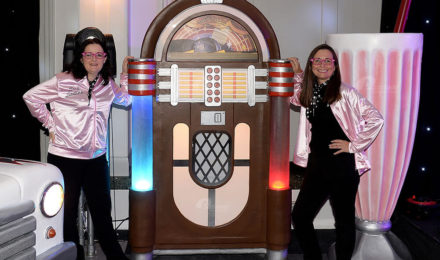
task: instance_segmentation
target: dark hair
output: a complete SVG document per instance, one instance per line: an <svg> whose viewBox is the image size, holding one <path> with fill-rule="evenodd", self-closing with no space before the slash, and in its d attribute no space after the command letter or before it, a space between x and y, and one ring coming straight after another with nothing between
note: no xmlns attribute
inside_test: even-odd
<svg viewBox="0 0 440 260"><path fill-rule="evenodd" d="M310 61L318 51L324 49L329 50L332 54L335 61L334 62L335 70L333 74L330 78L327 85L325 95L323 101L329 104L339 100L341 96L340 92L341 78L339 63L336 53L333 48L326 44L321 44L313 49L310 54L307 60L307 63L304 74L304 78L300 98L300 102L302 106L307 107L310 105L311 100L313 96L313 86L317 79L312 70L312 64Z"/></svg>
<svg viewBox="0 0 440 260"><path fill-rule="evenodd" d="M85 70L84 66L81 61L82 55L87 45L92 44L99 44L103 49L103 51L109 55L109 53L106 47L106 44L102 42L97 38L92 38L84 41L82 43L78 48L75 48L73 61L68 67L66 71L71 72L76 79L80 79L87 75L87 71ZM100 73L104 81L104 85L107 85L112 77L110 60L108 55L105 63L104 63Z"/></svg>

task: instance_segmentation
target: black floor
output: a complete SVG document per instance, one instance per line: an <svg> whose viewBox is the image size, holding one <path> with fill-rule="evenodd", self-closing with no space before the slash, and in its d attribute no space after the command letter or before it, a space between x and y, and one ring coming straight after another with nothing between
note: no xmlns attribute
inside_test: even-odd
<svg viewBox="0 0 440 260"><path fill-rule="evenodd" d="M161 260L201 260L205 259L214 260L252 260L265 259L266 255L264 254L238 254L236 255L224 254L222 255L198 255L176 256L155 256L154 259ZM335 241L335 237L334 230L327 230L321 229L317 230L317 234L323 256L323 260L327 260L327 251L330 245ZM292 231L290 244L288 248L288 260L299 260L303 259L301 250L295 236L295 232Z"/></svg>
<svg viewBox="0 0 440 260"><path fill-rule="evenodd" d="M322 254L327 254L327 251L330 246L335 240L335 233L333 229L320 229L318 230L317 231L317 235L321 250ZM302 253L295 235L295 231L293 230L291 234L291 240L288 249L288 253L291 254L300 254Z"/></svg>
<svg viewBox="0 0 440 260"><path fill-rule="evenodd" d="M202 255L180 256L156 256L152 258L154 259L165 260L202 260L206 259L211 260L253 260L266 259L264 254L262 255L258 255L252 254L254 255ZM287 260L302 260L303 258L301 254L290 254L287 256ZM327 256L323 253L323 260L327 260Z"/></svg>
<svg viewBox="0 0 440 260"><path fill-rule="evenodd" d="M440 260L440 208L437 208L422 214L410 214L404 210L395 212L392 219L392 232L399 237L409 250L414 260Z"/></svg>
<svg viewBox="0 0 440 260"><path fill-rule="evenodd" d="M154 256L153 259L168 260L199 260L203 259L216 260L247 260L254 260L265 259L265 254L238 254L236 255L198 255L176 256Z"/></svg>
<svg viewBox="0 0 440 260"><path fill-rule="evenodd" d="M440 260L440 207L427 214L423 215L423 217L410 215L406 212L397 211L393 216L392 221L392 232L399 237L409 250L414 260ZM265 254L244 254L230 255L221 254L219 255L202 255L156 256L152 259L161 260L201 260L205 259L214 260L252 260L265 259ZM327 251L329 247L335 240L335 235L334 230L325 230L319 229L317 233L320 244L323 260L327 260ZM292 231L291 240L288 250L288 260L299 260L303 259L294 231ZM122 247L125 249L127 245L127 231L119 231ZM105 259L97 243L97 255L93 257L88 257L89 260L103 260ZM130 254L128 249L127 254Z"/></svg>
<svg viewBox="0 0 440 260"><path fill-rule="evenodd" d="M265 259L266 255L264 254L218 254L214 255L166 255L154 256L153 259L160 260L202 260L206 259L213 260L252 260ZM321 251L323 255L323 260L327 260L327 250L332 243L334 242L335 238L334 230L327 230L321 229L317 231L317 235L320 243ZM303 259L301 250L296 239L294 231L292 231L290 244L288 248L288 260L301 260ZM92 257L86 257L86 259L91 260L105 260L105 257L102 252L100 248L98 243L96 243L96 255ZM123 249L126 249L127 245L127 231L119 231L118 234L120 239L121 239L120 243ZM130 249L126 250L128 256L130 252Z"/></svg>

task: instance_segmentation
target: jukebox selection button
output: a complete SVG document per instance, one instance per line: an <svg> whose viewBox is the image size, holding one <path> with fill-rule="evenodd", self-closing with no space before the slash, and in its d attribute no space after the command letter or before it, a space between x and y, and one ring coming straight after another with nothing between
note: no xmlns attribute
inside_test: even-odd
<svg viewBox="0 0 440 260"><path fill-rule="evenodd" d="M205 105L208 106L219 106L221 105L222 97L222 89L221 85L222 75L222 71L220 66L205 66L205 72L204 93ZM212 89L213 85L215 88L215 90Z"/></svg>

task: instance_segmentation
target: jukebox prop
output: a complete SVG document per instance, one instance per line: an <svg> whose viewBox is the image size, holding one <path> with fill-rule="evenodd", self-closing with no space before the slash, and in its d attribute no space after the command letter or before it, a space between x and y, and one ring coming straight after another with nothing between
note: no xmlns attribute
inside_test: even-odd
<svg viewBox="0 0 440 260"><path fill-rule="evenodd" d="M140 58L129 62L129 93L133 95L132 116L132 184L130 192L130 245L133 259L149 259L153 254L267 253L270 259L286 259L290 234L291 192L289 186L289 98L293 93L293 71L289 62L279 59L279 48L274 31L266 19L255 7L244 0L204 1L184 0L173 2L155 18L145 35Z"/></svg>

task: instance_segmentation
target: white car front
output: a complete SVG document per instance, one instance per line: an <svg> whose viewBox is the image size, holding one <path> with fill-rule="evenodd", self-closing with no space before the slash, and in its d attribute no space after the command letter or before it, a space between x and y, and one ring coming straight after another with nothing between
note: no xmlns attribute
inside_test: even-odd
<svg viewBox="0 0 440 260"><path fill-rule="evenodd" d="M76 255L76 250L74 244L70 242L66 244L63 240L63 216L64 212L63 207L64 189L63 191L64 184L62 175L58 168L50 164L33 161L5 158L0 158L0 224L2 221L2 216L5 221L16 213L13 212L23 210L27 207L26 212L33 205L29 202L33 203L34 211L28 216L32 216L36 219L35 238L35 250L37 259L75 259ZM13 257L9 255L16 252L13 250L8 252L3 250L0 244L0 259L2 253L7 257Z"/></svg>

